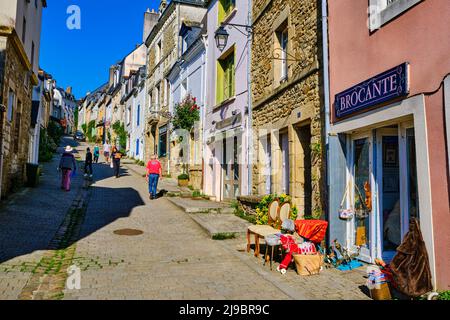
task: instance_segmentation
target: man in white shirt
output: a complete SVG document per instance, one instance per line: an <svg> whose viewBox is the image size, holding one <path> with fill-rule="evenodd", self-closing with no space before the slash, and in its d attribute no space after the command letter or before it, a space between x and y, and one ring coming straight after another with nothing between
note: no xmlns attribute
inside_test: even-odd
<svg viewBox="0 0 450 320"><path fill-rule="evenodd" d="M109 163L110 151L110 146L106 141L105 144L103 146L103 153L107 163Z"/></svg>

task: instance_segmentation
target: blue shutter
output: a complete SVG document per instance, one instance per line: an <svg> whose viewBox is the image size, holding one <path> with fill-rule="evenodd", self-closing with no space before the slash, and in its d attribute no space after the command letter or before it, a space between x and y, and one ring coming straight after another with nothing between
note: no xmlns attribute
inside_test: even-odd
<svg viewBox="0 0 450 320"><path fill-rule="evenodd" d="M140 155L139 154L139 139L137 139L136 142L136 156Z"/></svg>

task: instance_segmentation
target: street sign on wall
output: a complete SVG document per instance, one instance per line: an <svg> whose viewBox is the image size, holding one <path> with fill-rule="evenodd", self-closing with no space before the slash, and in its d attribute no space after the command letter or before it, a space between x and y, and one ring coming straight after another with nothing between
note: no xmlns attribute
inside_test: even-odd
<svg viewBox="0 0 450 320"><path fill-rule="evenodd" d="M392 100L408 95L409 91L409 63L406 62L367 80L340 93L335 96L335 112L336 120L351 115Z"/></svg>

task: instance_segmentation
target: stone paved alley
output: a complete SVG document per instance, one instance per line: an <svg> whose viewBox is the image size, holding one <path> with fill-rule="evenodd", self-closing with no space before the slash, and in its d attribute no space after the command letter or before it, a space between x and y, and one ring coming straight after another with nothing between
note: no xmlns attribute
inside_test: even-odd
<svg viewBox="0 0 450 320"><path fill-rule="evenodd" d="M83 179L79 170L70 193L62 192L59 188L59 176L56 170L59 157L55 156L52 162L45 164L39 187L35 189L26 189L12 197L0 206L0 299L250 299L369 299L361 288L365 282L363 269L350 272L341 272L337 270L325 270L318 276L307 278L298 276L292 268L285 276L263 265L263 260L241 250L246 241L244 237L216 242L187 214L165 198L152 201L148 200L147 187L143 177L124 165L120 179L112 178L112 171L104 162L94 166L95 180L89 189L82 189ZM67 268L75 264L81 269L81 288L69 290L66 286ZM144 232L140 235L134 236L118 235L113 232L122 229L136 229ZM66 137L62 143L75 145L81 157L86 144L79 145Z"/></svg>

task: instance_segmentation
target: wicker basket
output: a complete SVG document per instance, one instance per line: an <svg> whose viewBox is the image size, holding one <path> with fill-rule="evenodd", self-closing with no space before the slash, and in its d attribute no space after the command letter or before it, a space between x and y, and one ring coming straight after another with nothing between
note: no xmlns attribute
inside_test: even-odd
<svg viewBox="0 0 450 320"><path fill-rule="evenodd" d="M299 275L306 276L315 275L320 273L321 266L323 265L323 255L317 254L313 255L295 254L294 255L294 259L296 267L297 272Z"/></svg>

